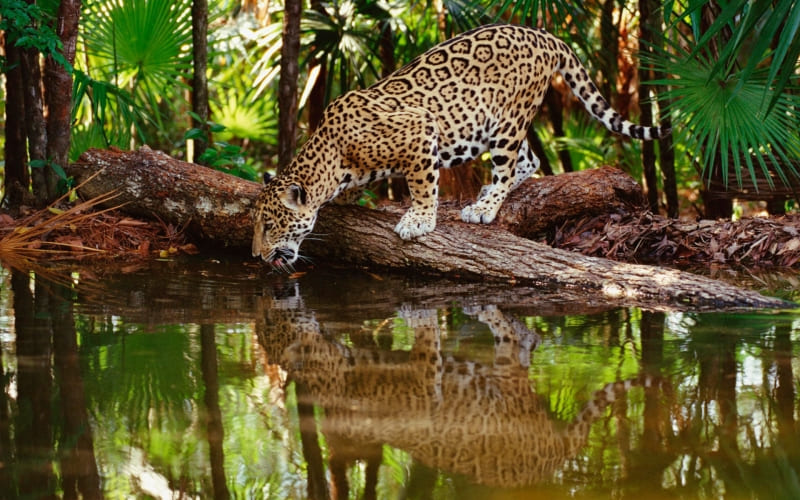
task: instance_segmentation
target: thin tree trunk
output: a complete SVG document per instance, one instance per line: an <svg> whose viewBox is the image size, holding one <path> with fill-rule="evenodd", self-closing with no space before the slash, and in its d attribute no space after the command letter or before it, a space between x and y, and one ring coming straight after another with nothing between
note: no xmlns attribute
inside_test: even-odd
<svg viewBox="0 0 800 500"><path fill-rule="evenodd" d="M278 162L278 173L290 163L294 156L297 138L298 84L298 62L300 46L300 21L302 10L302 3L298 0L285 0L283 29L278 97L279 117Z"/></svg>
<svg viewBox="0 0 800 500"><path fill-rule="evenodd" d="M659 207L659 199L657 181L655 146L653 141L644 141L642 145L642 160L645 190L650 209L653 213L658 213ZM643 126L651 126L653 122L653 116L651 99L649 87L643 83L652 80L653 76L652 71L649 65L640 61L639 72L639 104L641 113L640 122ZM648 45L654 43L655 35L650 24L657 7L652 0L639 0L641 41L639 49L641 53L647 53L651 51Z"/></svg>
<svg viewBox="0 0 800 500"><path fill-rule="evenodd" d="M328 69L324 57L315 57L310 62L308 66L308 71L310 76L316 69L318 73L310 92L309 92L307 105L309 130L313 132L319 125L322 119L326 104L326 91L328 76ZM311 9L318 12L324 16L326 13L324 8L319 0L312 0L310 4Z"/></svg>
<svg viewBox="0 0 800 500"><path fill-rule="evenodd" d="M675 169L674 146L672 134L669 134L659 140L660 165L663 177L663 189L666 197L667 209L667 216L671 218L676 218L679 216L680 206L677 189L677 177ZM672 127L671 119L668 115L661 118L661 125L668 128ZM662 87L658 86L655 93L661 93ZM661 78L660 74L655 74L656 78Z"/></svg>
<svg viewBox="0 0 800 500"><path fill-rule="evenodd" d="M25 113L22 71L20 64L21 50L14 46L14 41L9 39L7 31L3 37L7 65L8 69L6 73L5 132L5 157L4 190L7 201L10 207L17 207L23 203L24 196L28 191L30 183L30 177L27 165L27 135L24 120Z"/></svg>
<svg viewBox="0 0 800 500"><path fill-rule="evenodd" d="M385 20L381 22L381 33L379 43L379 51L381 63L381 77L385 78L392 74L396 69L395 46L394 36L390 20Z"/></svg>
<svg viewBox="0 0 800 500"><path fill-rule="evenodd" d="M602 95L606 96L610 99L612 95L616 94L616 88L615 84L617 75L618 41L620 36L618 27L613 24L613 16L616 5L616 0L603 0L601 8L601 45L604 49L599 52L599 60L603 78L600 82L600 88Z"/></svg>
<svg viewBox="0 0 800 500"><path fill-rule="evenodd" d="M727 186L723 179L723 172L722 155L727 155L728 151L718 150L713 160L713 164L709 166L705 165L704 169L709 167L712 169L710 182L702 193L705 207L705 217L713 219L730 219L733 213L733 199L725 193ZM711 0L702 6L700 23L701 32L705 33L714 22L721 11L721 7L717 1ZM725 46L732 36L731 28L725 28L715 37L710 40L709 47L710 52L715 58L719 57L720 49Z"/></svg>
<svg viewBox="0 0 800 500"><path fill-rule="evenodd" d="M33 192L37 204L44 205L48 202L48 190L44 167L46 158L47 136L46 125L43 112L42 85L41 69L39 60L40 54L35 49L25 49L20 51L21 58L20 62L23 84L26 134L28 143L28 152L29 162L34 163L31 172Z"/></svg>
<svg viewBox="0 0 800 500"><path fill-rule="evenodd" d="M61 175L52 168L54 164L62 169L66 167L69 161L71 129L72 93L73 81L69 69L56 62L52 56L48 56L45 61L45 95L47 107L47 157L49 161L45 171L48 202L58 197L58 183ZM78 27L81 11L81 0L63 0L60 4L55 29L62 43L62 55L71 66L74 62L78 32Z"/></svg>
<svg viewBox="0 0 800 500"><path fill-rule="evenodd" d="M203 131L203 137L194 141L194 162L203 153L211 142L210 131L208 123L210 118L207 74L208 44L207 40L208 22L208 0L192 0L192 29L193 63L192 94L191 99L192 109L199 119L192 116L192 126Z"/></svg>
<svg viewBox="0 0 800 500"><path fill-rule="evenodd" d="M549 118L553 127L553 134L555 138L564 137L565 135L563 127L563 108L559 94L551 87L546 91L545 100L547 105ZM569 151L565 149L559 149L558 154L561 163L563 172L572 172L574 169Z"/></svg>

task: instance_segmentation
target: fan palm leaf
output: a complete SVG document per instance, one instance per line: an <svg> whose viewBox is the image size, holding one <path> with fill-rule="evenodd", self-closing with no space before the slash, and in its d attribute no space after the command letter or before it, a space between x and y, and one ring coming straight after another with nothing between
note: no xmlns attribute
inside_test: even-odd
<svg viewBox="0 0 800 500"><path fill-rule="evenodd" d="M772 171L787 185L791 184L789 177L800 178L791 160L800 157L800 138L797 133L799 98L791 93L775 91L769 68L756 70L747 74L742 69L727 75L720 75L715 61L701 56L692 56L691 52L676 45L672 47L677 55L656 57L656 68L674 78L656 82L672 86L660 98L667 102L665 111L672 114L674 122L683 124L685 142L690 151L696 151L695 159L700 162L704 179L710 184L715 167L719 167L723 185L728 186L730 174L734 175L738 186L742 188L744 172L756 186L757 178L764 177L772 188ZM773 103L771 108L765 105L765 99Z"/></svg>
<svg viewBox="0 0 800 500"><path fill-rule="evenodd" d="M766 80L773 83L772 87L765 88L760 97L762 101L767 102L767 111L776 105L781 93L789 84L791 76L795 73L800 55L800 39L797 35L800 30L800 3L796 0L736 0L724 6L714 21L704 32L700 33L699 11L708 3L704 0L690 0L685 11L672 22L673 27L682 22L687 22L693 29L696 42L692 52L692 57L706 49L713 40L726 30L730 30L733 35L720 51L719 56L713 67L713 74L729 74L742 68L735 91L741 90L745 82L749 81L754 72L768 63L769 70Z"/></svg>
<svg viewBox="0 0 800 500"><path fill-rule="evenodd" d="M376 21L363 14L358 3L350 0L336 0L323 6L324 11L309 10L305 13L302 23L303 32L312 37L308 59L324 60L327 67L327 76L325 101L329 102L333 96L351 88L366 87L378 79L380 73L375 63L379 58L376 52L378 33ZM338 89L333 83L338 83ZM306 84L313 85L313 81Z"/></svg>
<svg viewBox="0 0 800 500"><path fill-rule="evenodd" d="M83 32L88 52L94 65L93 70L100 70L108 81L112 81L121 87L127 87L136 100L150 109L154 117L159 118L158 107L160 102L171 102L167 98L184 81L191 68L191 19L190 14L191 0L108 0L87 5Z"/></svg>

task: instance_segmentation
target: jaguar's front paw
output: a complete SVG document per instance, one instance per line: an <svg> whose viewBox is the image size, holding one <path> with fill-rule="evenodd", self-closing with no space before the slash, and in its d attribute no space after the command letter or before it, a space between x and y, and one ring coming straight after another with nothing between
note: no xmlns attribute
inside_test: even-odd
<svg viewBox="0 0 800 500"><path fill-rule="evenodd" d="M464 222L490 224L495 218L498 210L499 209L480 202L475 203L475 204L464 207L461 212L461 217Z"/></svg>
<svg viewBox="0 0 800 500"><path fill-rule="evenodd" d="M412 208L408 210L393 230L404 240L409 240L428 233L435 229L436 221L435 216L431 217L422 216L414 212Z"/></svg>

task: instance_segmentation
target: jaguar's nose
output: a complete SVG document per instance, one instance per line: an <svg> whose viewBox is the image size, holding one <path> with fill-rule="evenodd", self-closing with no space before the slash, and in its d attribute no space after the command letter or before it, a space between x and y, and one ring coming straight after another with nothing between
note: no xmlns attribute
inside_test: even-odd
<svg viewBox="0 0 800 500"><path fill-rule="evenodd" d="M274 251L270 264L274 267L282 269L293 264L297 257L295 251L289 248L279 248Z"/></svg>

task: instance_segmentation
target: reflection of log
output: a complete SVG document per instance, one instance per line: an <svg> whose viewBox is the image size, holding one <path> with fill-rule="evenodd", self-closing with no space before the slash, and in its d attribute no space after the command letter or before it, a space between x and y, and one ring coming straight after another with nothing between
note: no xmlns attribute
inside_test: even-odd
<svg viewBox="0 0 800 500"><path fill-rule="evenodd" d="M436 232L409 242L400 240L392 230L399 216L399 210L366 210L360 207L328 205L321 212L315 231L325 241L306 241L302 251L317 259L359 266L373 266L422 272L569 289L593 297L599 296L617 303L657 308L694 308L779 307L785 303L755 293L692 274L668 269L615 262L558 250L514 235L495 224L488 226L467 225L459 220L457 210L441 208ZM249 247L252 228L249 214L260 185L176 160L146 148L134 153L94 150L87 153L68 171L79 183L102 167L106 170L82 188L80 195L87 199L117 188L119 194L114 203L126 203L125 210L138 215L154 215L173 224L188 224L193 233L225 245ZM620 201L601 194L594 196L581 194L600 184L596 176L612 176L607 169L574 175L569 181L544 179L523 185L513 199L540 199L537 212L556 212L542 209L547 206L579 205L585 200L595 206L585 206L586 210L610 210L636 198L631 189L611 187L606 193L621 191L628 193ZM500 219L511 225L521 225L508 218L518 204L513 201L501 211ZM568 195L554 186L567 186L576 194Z"/></svg>

